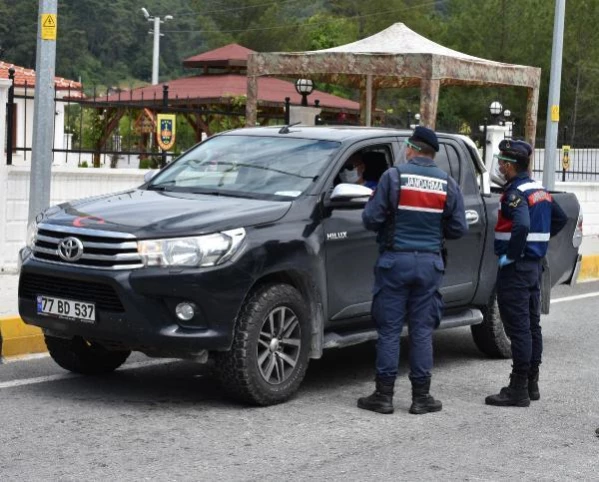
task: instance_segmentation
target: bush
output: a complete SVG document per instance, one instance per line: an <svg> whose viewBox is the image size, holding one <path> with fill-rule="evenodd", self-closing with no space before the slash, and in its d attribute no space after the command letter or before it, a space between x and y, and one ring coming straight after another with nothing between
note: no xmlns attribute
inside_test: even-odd
<svg viewBox="0 0 599 482"><path fill-rule="evenodd" d="M79 167L83 168L87 168L89 167L87 161L84 161L80 163Z"/></svg>
<svg viewBox="0 0 599 482"><path fill-rule="evenodd" d="M161 158L151 157L150 158L140 159L139 165L139 169L157 169L161 166L160 165Z"/></svg>

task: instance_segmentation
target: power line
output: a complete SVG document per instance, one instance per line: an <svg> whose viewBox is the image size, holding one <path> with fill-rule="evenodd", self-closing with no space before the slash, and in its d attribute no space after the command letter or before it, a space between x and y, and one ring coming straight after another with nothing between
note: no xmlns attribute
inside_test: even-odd
<svg viewBox="0 0 599 482"><path fill-rule="evenodd" d="M311 28L330 23L334 21L345 19L348 20L357 19L392 13L401 12L414 9L436 5L438 1L431 1L431 2L404 8L384 11L347 17L335 17L328 20L307 25L306 27ZM297 26L300 24L298 23L294 23L270 27L260 27L243 29L223 30L178 30L162 31L166 33L234 33L254 31L260 30L261 31L267 30L284 29Z"/></svg>

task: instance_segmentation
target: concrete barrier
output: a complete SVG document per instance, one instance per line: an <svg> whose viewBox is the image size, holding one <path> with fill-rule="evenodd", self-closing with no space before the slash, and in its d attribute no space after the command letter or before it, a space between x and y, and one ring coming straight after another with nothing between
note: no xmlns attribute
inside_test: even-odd
<svg viewBox="0 0 599 482"><path fill-rule="evenodd" d="M0 354L2 358L8 358L46 352L47 350L42 332L39 328L25 324L19 316L12 316L10 317L0 317Z"/></svg>

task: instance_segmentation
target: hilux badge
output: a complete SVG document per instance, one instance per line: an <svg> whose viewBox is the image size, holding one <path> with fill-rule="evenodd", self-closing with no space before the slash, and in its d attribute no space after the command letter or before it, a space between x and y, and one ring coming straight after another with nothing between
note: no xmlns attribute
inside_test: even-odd
<svg viewBox="0 0 599 482"><path fill-rule="evenodd" d="M327 233L327 240L337 240L346 239L347 237L347 232L335 232L333 233Z"/></svg>

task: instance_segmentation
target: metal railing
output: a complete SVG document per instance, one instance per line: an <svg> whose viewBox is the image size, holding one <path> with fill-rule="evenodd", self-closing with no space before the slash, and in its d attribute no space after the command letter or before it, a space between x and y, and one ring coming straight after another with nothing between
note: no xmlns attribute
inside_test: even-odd
<svg viewBox="0 0 599 482"><path fill-rule="evenodd" d="M245 109L241 107L230 110L223 110L197 105L193 98L169 98L168 86L164 85L162 96L134 98L132 92L97 95L96 91L88 98L81 91L56 89L54 93L55 109L53 147L53 163L57 161L80 166L110 162L112 168L118 159L134 157L136 162L150 161L149 167L166 164L168 160L193 146L202 139L201 133L210 129L209 123L224 119L225 128L243 126ZM32 138L31 134L34 98L34 88L26 83L21 86L14 86L14 72L9 74L13 84L9 89L6 124L6 142L7 164L12 164L16 157L23 161L30 160ZM176 148L168 152L160 149L156 137L156 115L161 113L177 114L178 130Z"/></svg>

